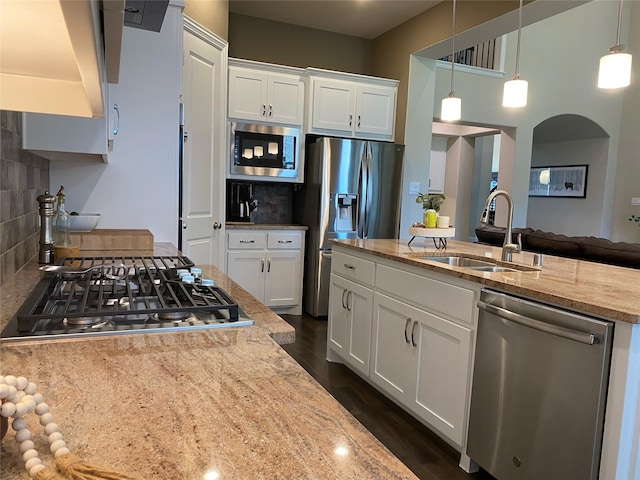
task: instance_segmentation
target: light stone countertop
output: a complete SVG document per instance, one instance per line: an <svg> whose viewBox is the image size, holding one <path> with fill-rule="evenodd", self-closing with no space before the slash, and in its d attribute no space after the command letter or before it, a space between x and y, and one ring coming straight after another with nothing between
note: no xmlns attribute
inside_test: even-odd
<svg viewBox="0 0 640 480"><path fill-rule="evenodd" d="M227 222L225 225L226 229L253 230L308 230L307 226L295 224L269 224L259 223L245 222L247 223L239 222Z"/></svg>
<svg viewBox="0 0 640 480"><path fill-rule="evenodd" d="M476 282L492 288L607 319L635 324L640 323L640 270L548 255L544 255L542 269L538 271L516 272L480 272L422 259L426 254L443 256L459 254L485 259L489 257L506 266L510 264L500 261L502 248L486 245L452 240L448 241L446 249L437 250L430 238L416 238L409 246L408 241L395 239L385 240L333 240L334 244L358 251L401 262L410 265ZM513 255L513 262L531 268L534 254L529 251Z"/></svg>
<svg viewBox="0 0 640 480"><path fill-rule="evenodd" d="M1 344L2 374L24 376L38 385L71 452L86 462L150 480L203 479L206 472L217 471L221 480L296 479L413 479L417 478L278 345L294 341L295 330L213 266L203 266L203 273L231 295L254 320L255 326L181 332L151 333ZM32 263L0 287L1 326L5 325L42 274ZM28 480L11 427L2 442L0 465L3 480ZM38 451L45 464L53 466L42 429L33 413L26 417ZM156 244L156 255L176 255L174 246L159 251ZM347 455L335 454L337 447L346 447Z"/></svg>

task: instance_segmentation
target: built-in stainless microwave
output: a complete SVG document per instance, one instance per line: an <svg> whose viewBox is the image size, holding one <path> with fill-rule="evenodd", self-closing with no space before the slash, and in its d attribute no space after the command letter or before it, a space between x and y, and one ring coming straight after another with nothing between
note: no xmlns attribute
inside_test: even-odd
<svg viewBox="0 0 640 480"><path fill-rule="evenodd" d="M304 179L304 138L299 128L231 122L230 127L230 137L231 141L229 177L233 179L241 179L261 181L271 181L303 183Z"/></svg>

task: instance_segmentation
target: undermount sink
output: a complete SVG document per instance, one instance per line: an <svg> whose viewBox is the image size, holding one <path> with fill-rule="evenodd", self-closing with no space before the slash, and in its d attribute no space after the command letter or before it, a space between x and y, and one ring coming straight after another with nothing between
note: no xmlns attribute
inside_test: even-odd
<svg viewBox="0 0 640 480"><path fill-rule="evenodd" d="M467 257L459 256L421 256L422 259L436 262L445 263L451 266L470 268L483 267L494 267L496 266L494 262L485 261Z"/></svg>
<svg viewBox="0 0 640 480"><path fill-rule="evenodd" d="M482 272L523 272L538 271L539 269L532 267L509 264L508 266L504 265L498 265L496 261L491 260L493 259L481 260L476 258L461 256L449 256L427 255L419 257L420 259L447 264L450 266L465 268L470 270Z"/></svg>

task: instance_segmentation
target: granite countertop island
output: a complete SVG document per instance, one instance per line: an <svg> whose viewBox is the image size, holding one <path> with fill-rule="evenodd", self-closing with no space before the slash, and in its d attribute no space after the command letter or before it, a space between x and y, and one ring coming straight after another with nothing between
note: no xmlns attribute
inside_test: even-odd
<svg viewBox="0 0 640 480"><path fill-rule="evenodd" d="M147 479L161 480L194 479L212 478L227 479L413 479L417 478L330 395L277 344L294 341L294 329L214 267L203 267L203 272L236 299L241 308L254 319L255 326L181 332L141 333L80 339L33 341L0 344L3 375L24 376L38 385L72 453L88 463ZM2 307L1 326L5 325L42 274L31 264L0 287ZM28 479L11 427L2 442L1 478L8 480ZM43 432L33 413L26 416L39 456L49 467L53 465Z"/></svg>
<svg viewBox="0 0 640 480"><path fill-rule="evenodd" d="M640 303L638 296L640 281L640 270L560 257L544 255L541 269L532 266L534 253L524 252L513 255L513 263L500 262L502 248L454 240L448 240L446 249L435 249L431 240L416 240L409 246L405 240L382 239L354 240L334 240L335 245L397 261L410 265L480 283L486 286L611 320L640 324ZM434 256L462 255L482 259L492 259L499 265L521 267L527 270L520 272L481 272L432 261L421 257Z"/></svg>

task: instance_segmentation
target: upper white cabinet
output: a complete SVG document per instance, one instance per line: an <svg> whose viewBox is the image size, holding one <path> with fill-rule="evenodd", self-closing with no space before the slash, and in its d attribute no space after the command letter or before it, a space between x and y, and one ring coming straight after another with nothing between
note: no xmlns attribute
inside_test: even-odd
<svg viewBox="0 0 640 480"><path fill-rule="evenodd" d="M229 118L289 125L301 126L304 118L304 84L301 76L304 70L291 67L285 67L257 62L234 59L229 59L229 81L228 114Z"/></svg>
<svg viewBox="0 0 640 480"><path fill-rule="evenodd" d="M28 113L23 113L23 148L35 152L51 160L93 159L99 162L108 162L109 155L112 150L114 140L119 132L120 122L120 111L117 103L109 99L107 94L105 104L110 106L104 119L93 119L69 116ZM105 83L105 92L110 92Z"/></svg>
<svg viewBox="0 0 640 480"><path fill-rule="evenodd" d="M309 68L307 72L307 131L311 133L380 140L393 140L398 81Z"/></svg>

